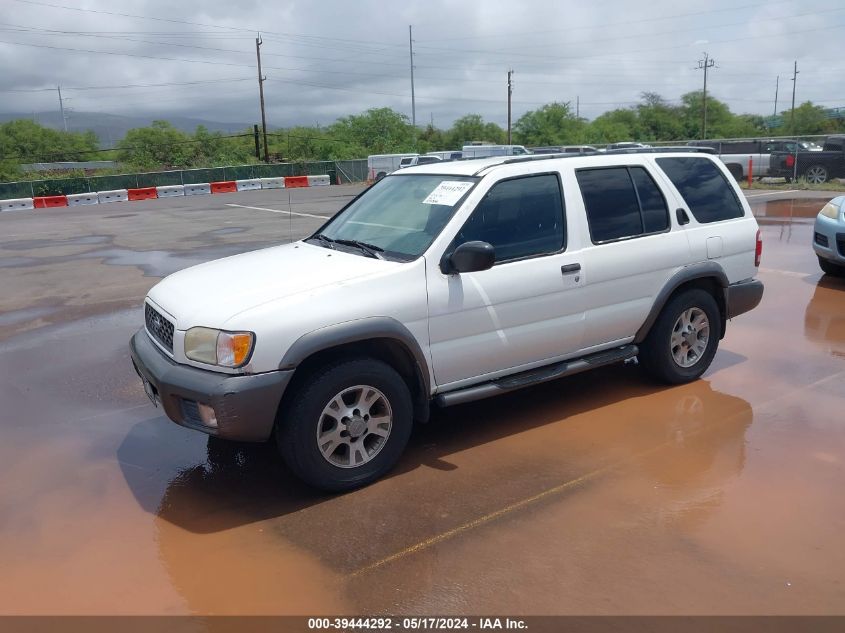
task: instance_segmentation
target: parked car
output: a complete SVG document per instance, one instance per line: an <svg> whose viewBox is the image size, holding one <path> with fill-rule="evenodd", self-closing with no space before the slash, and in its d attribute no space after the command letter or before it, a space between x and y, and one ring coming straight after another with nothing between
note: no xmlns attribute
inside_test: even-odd
<svg viewBox="0 0 845 633"><path fill-rule="evenodd" d="M648 148L652 146L646 144L635 142L616 142L618 143L613 143L606 146L605 150L629 149Z"/></svg>
<svg viewBox="0 0 845 633"><path fill-rule="evenodd" d="M813 247L818 259L821 269L828 274L838 276L845 276L845 196L839 196L834 198L823 207L816 218L814 228Z"/></svg>
<svg viewBox="0 0 845 633"><path fill-rule="evenodd" d="M749 158L752 162L752 177L777 176L772 170L772 154L777 152L818 151L813 144L792 139L780 139L766 140L753 139L749 140L713 141L692 141L687 144L691 146L712 148L727 166L732 175L738 180L745 180L748 175L748 168Z"/></svg>
<svg viewBox="0 0 845 633"><path fill-rule="evenodd" d="M462 158L463 156L462 152L458 150L450 150L448 151L436 151L428 152L425 156L436 156L443 160L457 160Z"/></svg>
<svg viewBox="0 0 845 633"><path fill-rule="evenodd" d="M292 472L316 488L347 490L376 480L398 462L415 422L427 422L431 405L445 407L488 397L635 357L651 376L669 385L694 381L710 366L728 320L756 307L764 290L756 278L762 247L756 219L725 166L711 155L686 151L483 159L434 163L403 169L376 182L310 236L298 242L238 255L176 272L154 286L144 302L145 326L131 339L131 359L148 395L175 423L229 440L264 441L273 437Z"/></svg>
<svg viewBox="0 0 845 633"><path fill-rule="evenodd" d="M464 145L462 149L462 154L463 158L479 158L495 156L517 156L530 154L530 152L520 145L487 145L482 144L478 145Z"/></svg>
<svg viewBox="0 0 845 633"><path fill-rule="evenodd" d="M771 175L791 179L796 175L812 184L822 184L833 178L845 177L845 135L834 135L826 138L822 151L816 151L812 149L808 151L778 152L772 155L772 163Z"/></svg>
<svg viewBox="0 0 845 633"><path fill-rule="evenodd" d="M390 154L370 155L367 160L368 166L368 179L372 181L380 180L382 178L400 168L402 159L418 156L418 154L410 153L405 153L401 154Z"/></svg>
<svg viewBox="0 0 845 633"><path fill-rule="evenodd" d="M417 155L403 158L400 161L399 167L400 169L413 166L427 164L442 161L438 156L428 155L421 156Z"/></svg>

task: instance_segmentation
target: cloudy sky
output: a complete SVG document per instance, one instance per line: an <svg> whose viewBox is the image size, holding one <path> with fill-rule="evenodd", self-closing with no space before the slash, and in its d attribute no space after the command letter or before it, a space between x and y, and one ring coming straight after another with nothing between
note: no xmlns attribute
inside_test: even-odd
<svg viewBox="0 0 845 633"><path fill-rule="evenodd" d="M447 127L457 117L472 111L502 125L506 124L506 71L514 69L514 118L549 101L580 101L580 115L591 119L607 109L632 105L643 91L657 92L673 102L683 93L702 87L702 71L696 68L705 51L717 62L708 77L708 89L736 112L771 113L774 107L776 76L780 76L779 110L790 106L793 62L798 60L797 102L810 100L828 107L845 106L845 60L842 55L845 3L841 0L793 1L711 0L707 2L600 0L378 0L202 0L0 0L0 112L38 112L59 109L55 86L59 84L74 110L162 117L181 115L219 121L248 122L259 121L255 58L255 33L261 31L268 125L328 124L338 117L385 105L411 115L408 26L413 24L417 123Z"/></svg>

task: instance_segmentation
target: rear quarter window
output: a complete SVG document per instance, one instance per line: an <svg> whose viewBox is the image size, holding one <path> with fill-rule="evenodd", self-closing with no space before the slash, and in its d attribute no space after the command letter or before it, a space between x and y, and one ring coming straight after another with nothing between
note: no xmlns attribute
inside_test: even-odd
<svg viewBox="0 0 845 633"><path fill-rule="evenodd" d="M656 159L657 164L666 174L682 196L696 220L700 223L708 223L743 217L744 211L731 185L719 169L711 160L700 157L666 157Z"/></svg>

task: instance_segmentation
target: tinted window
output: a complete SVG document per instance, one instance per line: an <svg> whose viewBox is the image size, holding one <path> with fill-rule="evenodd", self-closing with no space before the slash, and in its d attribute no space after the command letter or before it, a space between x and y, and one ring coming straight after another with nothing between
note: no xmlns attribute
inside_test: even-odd
<svg viewBox="0 0 845 633"><path fill-rule="evenodd" d="M673 158L657 158L656 162L664 171L678 190L698 222L705 223L741 217L745 214L732 187L721 172L711 160L699 157L675 157Z"/></svg>
<svg viewBox="0 0 845 633"><path fill-rule="evenodd" d="M756 141L749 141L747 142L723 142L721 145L721 154L751 154L760 153L760 143Z"/></svg>
<svg viewBox="0 0 845 633"><path fill-rule="evenodd" d="M641 167L630 167L629 170L637 191L642 212L643 224L645 233L661 232L669 228L668 208L662 193L654 181L645 169Z"/></svg>
<svg viewBox="0 0 845 633"><path fill-rule="evenodd" d="M432 156L424 156L418 158L417 164L425 164L437 162L439 161L439 158Z"/></svg>
<svg viewBox="0 0 845 633"><path fill-rule="evenodd" d="M633 183L626 167L615 167L600 169L578 170L577 177L586 208L591 239L595 243L638 235L643 232L640 209Z"/></svg>
<svg viewBox="0 0 845 633"><path fill-rule="evenodd" d="M495 247L496 261L500 261L556 252L562 249L565 243L564 215L562 198L558 178L554 175L539 175L503 181L494 185L481 201L454 240L453 246L476 240L488 242Z"/></svg>

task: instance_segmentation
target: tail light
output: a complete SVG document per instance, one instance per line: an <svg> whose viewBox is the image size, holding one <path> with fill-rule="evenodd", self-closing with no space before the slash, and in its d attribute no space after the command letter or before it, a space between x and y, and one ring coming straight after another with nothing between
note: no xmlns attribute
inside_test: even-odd
<svg viewBox="0 0 845 633"><path fill-rule="evenodd" d="M795 156L791 154L788 154L785 159L785 166L789 168L790 168L794 167L795 163Z"/></svg>
<svg viewBox="0 0 845 633"><path fill-rule="evenodd" d="M762 249L763 245L761 235L761 231L758 229L756 236L755 259L755 267L759 267L761 262Z"/></svg>

